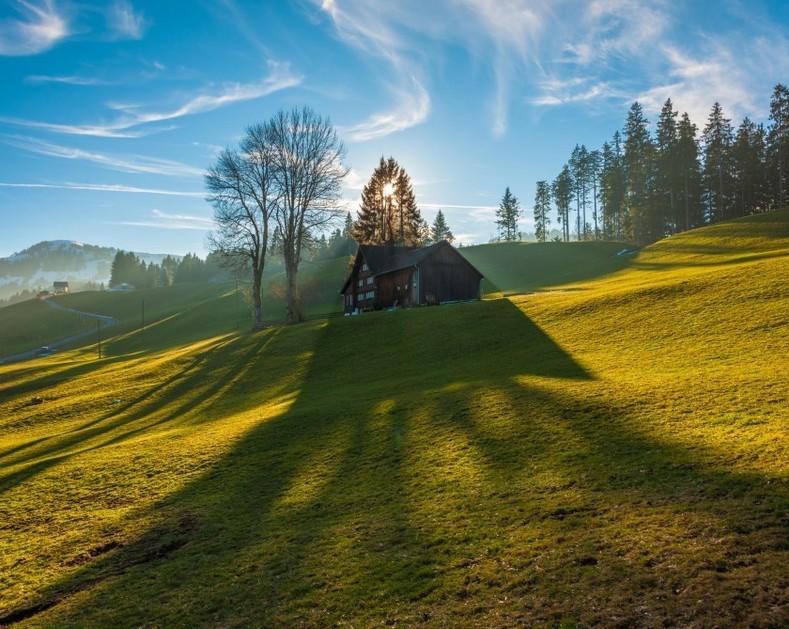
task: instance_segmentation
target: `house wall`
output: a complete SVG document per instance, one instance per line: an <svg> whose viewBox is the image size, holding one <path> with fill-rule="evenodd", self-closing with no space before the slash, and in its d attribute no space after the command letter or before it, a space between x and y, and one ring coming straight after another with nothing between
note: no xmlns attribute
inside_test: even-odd
<svg viewBox="0 0 789 629"><path fill-rule="evenodd" d="M414 303L414 289L413 278L415 271L414 267L410 267L379 276L377 279L377 305L383 308L388 308L394 306L396 302L399 307L411 307Z"/></svg>
<svg viewBox="0 0 789 629"><path fill-rule="evenodd" d="M449 247L442 247L437 250L420 264L420 272L419 283L421 304L438 302L471 300L480 298L480 289L481 277L462 257Z"/></svg>
<svg viewBox="0 0 789 629"><path fill-rule="evenodd" d="M361 310L373 308L375 298L376 286L375 280L361 255L358 256L351 274L352 281L350 283L344 294L344 310L346 313L351 312L357 309Z"/></svg>

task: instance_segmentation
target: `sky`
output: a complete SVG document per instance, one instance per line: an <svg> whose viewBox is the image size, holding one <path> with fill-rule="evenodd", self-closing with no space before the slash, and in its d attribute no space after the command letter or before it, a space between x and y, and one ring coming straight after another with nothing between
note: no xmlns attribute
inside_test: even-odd
<svg viewBox="0 0 789 629"><path fill-rule="evenodd" d="M410 175L421 213L430 223L441 208L458 243L485 243L495 236L495 210L508 186L524 210L520 229L530 231L536 181L555 179L576 143L597 149L623 126L630 105L638 100L653 123L667 97L702 129L716 100L736 127L745 116L767 124L772 87L789 81L789 3L784 0L686 0L291 0L113 0L0 0L0 258L43 240L69 240L142 252L204 255L213 212L205 199L203 176L222 148L236 146L248 125L266 120L279 110L307 106L331 120L347 148L345 206L355 214L361 191L381 157L393 156Z"/></svg>

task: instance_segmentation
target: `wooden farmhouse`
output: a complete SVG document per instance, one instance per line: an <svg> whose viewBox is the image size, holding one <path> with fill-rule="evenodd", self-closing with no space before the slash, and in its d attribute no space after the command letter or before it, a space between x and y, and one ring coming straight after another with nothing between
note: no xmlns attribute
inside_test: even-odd
<svg viewBox="0 0 789 629"><path fill-rule="evenodd" d="M53 288L53 292L56 294L65 294L69 293L69 283L66 281L54 281Z"/></svg>
<svg viewBox="0 0 789 629"><path fill-rule="evenodd" d="M481 298L482 274L472 265L447 241L420 248L393 246L359 245L351 273L340 291L344 298L344 312L351 313L384 308L439 304L447 302L474 300Z"/></svg>

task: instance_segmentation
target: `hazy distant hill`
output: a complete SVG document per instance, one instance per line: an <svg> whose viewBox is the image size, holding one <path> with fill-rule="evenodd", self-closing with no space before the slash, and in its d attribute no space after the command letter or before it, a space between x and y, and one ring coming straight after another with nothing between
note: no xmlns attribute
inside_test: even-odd
<svg viewBox="0 0 789 629"><path fill-rule="evenodd" d="M0 258L0 299L6 299L24 291L51 290L54 281L68 281L72 290L79 290L98 286L109 282L112 262L119 249L112 247L102 247L65 240L40 242L22 251L5 258ZM160 263L168 254L154 254L135 252L138 258L148 263ZM181 256L172 256L179 260Z"/></svg>

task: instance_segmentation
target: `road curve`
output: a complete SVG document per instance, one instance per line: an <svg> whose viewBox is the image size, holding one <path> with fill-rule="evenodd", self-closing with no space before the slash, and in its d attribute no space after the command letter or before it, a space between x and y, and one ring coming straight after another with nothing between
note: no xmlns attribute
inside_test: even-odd
<svg viewBox="0 0 789 629"><path fill-rule="evenodd" d="M117 323L117 319L110 316L86 312L66 307L50 298L42 299L47 305L54 309L62 311L69 312L96 319L99 323L99 329L104 329ZM59 349L76 341L90 336L96 334L96 330L91 329L47 344L48 348ZM32 359L41 356L40 347L37 347L30 350L2 358L2 363L8 364L14 362L19 362Z"/></svg>

